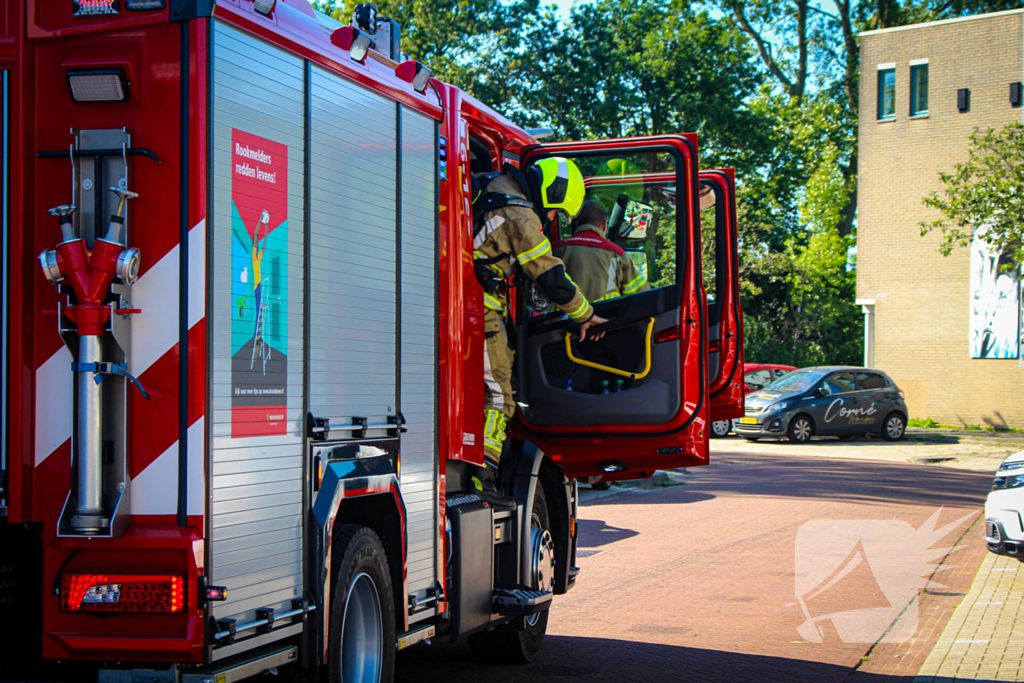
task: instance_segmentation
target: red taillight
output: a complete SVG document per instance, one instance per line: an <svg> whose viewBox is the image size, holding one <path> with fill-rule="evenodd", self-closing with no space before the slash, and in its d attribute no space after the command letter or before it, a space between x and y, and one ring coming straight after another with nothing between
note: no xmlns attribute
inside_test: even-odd
<svg viewBox="0 0 1024 683"><path fill-rule="evenodd" d="M680 328L677 326L660 331L653 336L653 340L655 344L678 340L680 336Z"/></svg>
<svg viewBox="0 0 1024 683"><path fill-rule="evenodd" d="M714 340L710 340L708 344L708 349L709 353L716 352L720 351L720 341L716 339Z"/></svg>
<svg viewBox="0 0 1024 683"><path fill-rule="evenodd" d="M130 613L177 613L183 610L185 599L185 586L184 577L176 575L114 574L76 574L65 573L60 576L61 611L84 612Z"/></svg>

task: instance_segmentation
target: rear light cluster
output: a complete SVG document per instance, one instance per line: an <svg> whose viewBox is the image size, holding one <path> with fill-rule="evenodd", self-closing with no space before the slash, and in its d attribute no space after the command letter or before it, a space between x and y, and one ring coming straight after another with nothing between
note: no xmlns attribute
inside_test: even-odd
<svg viewBox="0 0 1024 683"><path fill-rule="evenodd" d="M143 613L177 613L183 611L185 599L185 588L184 577L178 575L136 574L79 574L65 573L60 576L60 592L61 610L68 612Z"/></svg>

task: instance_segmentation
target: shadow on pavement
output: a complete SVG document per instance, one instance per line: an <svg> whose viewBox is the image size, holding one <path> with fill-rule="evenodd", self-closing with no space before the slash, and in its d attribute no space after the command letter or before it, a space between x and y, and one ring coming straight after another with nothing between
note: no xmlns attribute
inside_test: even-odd
<svg viewBox="0 0 1024 683"><path fill-rule="evenodd" d="M637 531L609 526L602 520L580 519L578 521L579 528L577 544L577 548L596 548L639 535Z"/></svg>
<svg viewBox="0 0 1024 683"><path fill-rule="evenodd" d="M537 661L527 665L482 662L473 658L466 645L437 642L431 646L418 645L399 654L395 679L396 683L523 683L541 681L553 683L577 681L621 683L628 682L654 683L684 681L699 683L750 681L784 681L788 683L902 683L912 680L915 671L902 675L860 673L840 664L814 661L814 646L808 647L808 659L798 659L712 650L684 646L597 638L549 636Z"/></svg>
<svg viewBox="0 0 1024 683"><path fill-rule="evenodd" d="M605 505L626 504L631 505L691 503L694 493L708 498L734 495L816 499L867 504L962 507L981 507L992 485L993 474L940 467L858 460L831 460L755 454L721 454L707 466L691 468L687 486L670 487L641 496L616 496L591 502L587 506L592 509Z"/></svg>

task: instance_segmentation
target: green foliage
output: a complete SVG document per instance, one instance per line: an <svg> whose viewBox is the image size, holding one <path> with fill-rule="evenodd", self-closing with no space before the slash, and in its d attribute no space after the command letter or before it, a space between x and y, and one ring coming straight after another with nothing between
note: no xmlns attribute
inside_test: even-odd
<svg viewBox="0 0 1024 683"><path fill-rule="evenodd" d="M1024 224L1020 219L1024 205L1024 125L1012 122L1001 130L977 129L973 132L967 161L956 164L954 171L939 173L944 189L942 193L934 192L923 200L924 205L939 210L941 217L932 221L923 221L919 224L922 236L939 229L942 237L940 252L948 257L957 247L969 245L973 235L988 243L995 253L1006 254L1012 262L1004 262L1004 268L1015 268L1015 264L1024 263Z"/></svg>
<svg viewBox="0 0 1024 683"><path fill-rule="evenodd" d="M806 0L717 0L703 5L682 0L593 0L575 3L566 23L559 22L553 8L535 0L379 0L378 9L402 24L402 50L432 67L436 76L465 90L524 127L553 126L557 139L584 139L690 132L699 134L701 168L736 167L742 297L746 324L746 355L751 361L811 364L861 362L862 316L855 304L855 269L848 255L856 240L857 120L860 31L1018 7L1021 0L924 0L816 3ZM942 230L946 252L970 239L970 224L993 231L993 243L1021 256L1021 228L1011 224L1024 197L1024 178L1017 157L1024 133L978 134L991 147L942 180L953 193L928 199L945 217L921 228ZM665 284L673 271L675 237L668 211L647 246L652 250L652 285ZM704 212L702 248L705 284L713 282L712 212ZM347 23L357 0L314 3Z"/></svg>
<svg viewBox="0 0 1024 683"><path fill-rule="evenodd" d="M924 419L918 418L910 418L908 421L908 427L925 428L939 428L944 427L931 418L929 417Z"/></svg>
<svg viewBox="0 0 1024 683"><path fill-rule="evenodd" d="M540 12L538 0L514 0L499 2L487 0L374 0L380 15L393 17L400 24L402 32L402 51L430 66L438 78L473 92L485 83L503 83L517 66L507 58L522 48L524 38L533 28L543 25L551 26L552 11ZM314 7L345 23L350 22L354 8L362 0L313 0ZM487 95L501 95L502 88L497 88L498 92L488 92Z"/></svg>

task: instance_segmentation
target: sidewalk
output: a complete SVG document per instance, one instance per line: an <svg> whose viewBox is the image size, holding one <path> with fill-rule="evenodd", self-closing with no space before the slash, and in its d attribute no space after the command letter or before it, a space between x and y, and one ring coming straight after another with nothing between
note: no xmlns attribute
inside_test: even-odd
<svg viewBox="0 0 1024 683"><path fill-rule="evenodd" d="M1024 450L1024 433L909 428L905 440L890 443L878 437L839 441L832 437L816 437L809 443L797 445L784 440L765 440L749 442L737 437L711 440L711 463L728 456L739 457L750 454L821 457L832 459L870 460L951 468L994 473L1004 458L1013 453Z"/></svg>
<svg viewBox="0 0 1024 683"><path fill-rule="evenodd" d="M1015 559L988 553L968 593L959 605L915 678L913 683L950 683L954 681L1024 681L1024 565Z"/></svg>

